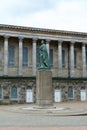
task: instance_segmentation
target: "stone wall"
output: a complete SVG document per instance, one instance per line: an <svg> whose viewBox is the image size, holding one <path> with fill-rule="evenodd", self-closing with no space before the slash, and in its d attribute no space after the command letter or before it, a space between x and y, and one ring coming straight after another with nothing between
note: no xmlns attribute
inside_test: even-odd
<svg viewBox="0 0 87 130"><path fill-rule="evenodd" d="M0 86L1 86L3 91L2 92L2 98L0 100L0 104L18 103L26 103L26 90L30 87L32 88L33 96L33 103L37 102L36 101L36 79L34 78L4 78L0 79ZM57 88L61 89L61 97L62 101L61 99L62 102L71 101L80 101L80 93L81 87L85 86L86 93L87 91L87 80L83 79L85 80L81 79L63 79L53 78L52 84L53 88L53 102L54 100L54 92L55 88ZM18 92L17 95L18 93L17 99L12 99L11 96L11 87L15 85L17 88ZM68 87L71 86L72 86L74 91L74 95L72 99L69 99L68 96Z"/></svg>
<svg viewBox="0 0 87 130"><path fill-rule="evenodd" d="M62 79L64 80L60 79L61 80L57 79L55 80L53 80L53 89L55 89L55 87L59 87L57 88L61 89L61 94L62 102L69 101L80 101L81 100L80 97L81 99L80 95L81 97L80 92L82 87L85 87L85 91L87 91L87 81L82 79ZM68 98L68 87L71 86L73 87L73 98L69 99L71 98ZM86 94L87 96L87 93Z"/></svg>
<svg viewBox="0 0 87 130"><path fill-rule="evenodd" d="M30 79L32 78L28 79L18 78L19 79L15 78L11 79L13 78L8 79L10 78L6 79L8 78L4 79L0 79L0 86L1 86L3 90L2 93L3 91L2 98L1 100L0 98L0 102L1 104L5 103L3 104L14 103L25 103L26 101L26 91L30 86L32 88L33 92L33 100L34 98L33 102L35 102L35 96L36 92L35 94L36 87L36 83L35 79ZM17 88L17 99L12 99L11 96L11 88L12 86L16 86Z"/></svg>

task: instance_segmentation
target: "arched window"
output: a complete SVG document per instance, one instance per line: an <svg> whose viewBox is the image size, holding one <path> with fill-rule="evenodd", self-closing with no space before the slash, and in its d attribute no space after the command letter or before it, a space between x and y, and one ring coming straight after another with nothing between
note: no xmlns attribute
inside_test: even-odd
<svg viewBox="0 0 87 130"><path fill-rule="evenodd" d="M71 98L72 100L73 96L73 88L74 87L70 86L68 88L68 98Z"/></svg>
<svg viewBox="0 0 87 130"><path fill-rule="evenodd" d="M0 100L2 97L2 87L0 85Z"/></svg>
<svg viewBox="0 0 87 130"><path fill-rule="evenodd" d="M28 89L32 90L32 87L31 86L27 86L27 90Z"/></svg>
<svg viewBox="0 0 87 130"><path fill-rule="evenodd" d="M16 86L12 86L11 89L11 98L16 99L17 97L17 87Z"/></svg>
<svg viewBox="0 0 87 130"><path fill-rule="evenodd" d="M61 88L58 86L56 86L55 89L58 90Z"/></svg>
<svg viewBox="0 0 87 130"><path fill-rule="evenodd" d="M85 90L85 86L83 86L82 85L81 90Z"/></svg>

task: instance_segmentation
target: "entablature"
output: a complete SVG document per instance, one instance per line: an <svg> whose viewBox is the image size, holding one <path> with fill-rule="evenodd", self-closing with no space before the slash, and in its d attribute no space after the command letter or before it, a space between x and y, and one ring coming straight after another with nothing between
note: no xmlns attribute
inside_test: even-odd
<svg viewBox="0 0 87 130"><path fill-rule="evenodd" d="M72 42L70 41L85 43L87 42L87 33L84 33L80 34L82 33L70 32L66 31L62 31L61 30L59 35L57 32L59 32L59 31L55 30L53 30L47 29L50 31L48 31L49 33L41 33L41 29L40 30L36 28L32 28L33 29L29 28L30 29L33 30L37 29L36 30L36 32L31 31L25 31L27 32L23 31L25 32L22 31L21 30L22 27L18 26L18 28L17 28L14 26L13 25L12 28L11 27L12 26L6 26L7 29L8 27L7 31L4 26L4 30L0 25L1 30L0 31L0 36L3 36L8 35L10 37L20 37L20 36L24 38L32 38L33 40L34 37L38 39L48 39L56 41L60 40L65 41L67 41ZM17 29L18 30L19 28L20 31L18 31L12 30L13 29ZM42 29L44 32L45 32L48 30L46 29ZM51 31L55 32L55 35L51 33ZM27 30L28 28L26 27L24 28ZM12 29L10 31L10 27ZM67 36L66 33L65 32L67 32ZM63 36L62 34L63 32ZM73 34L75 33L75 35ZM71 35L72 34L74 35Z"/></svg>

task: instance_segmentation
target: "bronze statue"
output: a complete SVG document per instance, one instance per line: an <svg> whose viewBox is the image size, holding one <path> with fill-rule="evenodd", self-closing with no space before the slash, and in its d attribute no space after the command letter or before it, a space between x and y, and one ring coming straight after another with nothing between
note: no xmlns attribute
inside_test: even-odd
<svg viewBox="0 0 87 130"><path fill-rule="evenodd" d="M43 69L41 70L45 69L43 70L50 69L50 65L49 61L48 54L46 46L46 42L47 41L43 40L41 41L41 45L39 49L39 54L40 60L38 69Z"/></svg>

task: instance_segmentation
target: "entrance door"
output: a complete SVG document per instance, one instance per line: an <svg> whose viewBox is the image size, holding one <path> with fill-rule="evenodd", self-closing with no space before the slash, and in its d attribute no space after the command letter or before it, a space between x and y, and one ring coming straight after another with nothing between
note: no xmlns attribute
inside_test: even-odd
<svg viewBox="0 0 87 130"><path fill-rule="evenodd" d="M86 101L86 90L81 90L81 101Z"/></svg>
<svg viewBox="0 0 87 130"><path fill-rule="evenodd" d="M61 90L59 89L55 89L54 96L54 101L57 102L61 102Z"/></svg>
<svg viewBox="0 0 87 130"><path fill-rule="evenodd" d="M32 103L33 101L33 94L32 89L27 89L26 92L26 102L28 103Z"/></svg>

